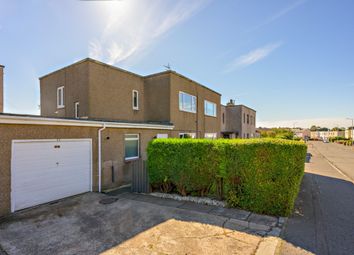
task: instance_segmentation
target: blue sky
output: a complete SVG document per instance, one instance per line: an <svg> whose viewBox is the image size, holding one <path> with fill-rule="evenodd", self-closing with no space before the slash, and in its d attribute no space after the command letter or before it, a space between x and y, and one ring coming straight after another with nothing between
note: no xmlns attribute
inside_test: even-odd
<svg viewBox="0 0 354 255"><path fill-rule="evenodd" d="M163 65L170 64L173 69L223 94L223 104L232 97L238 103L247 105L257 110L258 126L308 126L312 124L332 126L349 126L350 122L344 118L354 116L354 1L350 0L246 0L205 0L161 0L79 1L71 0L49 1L30 0L26 1L0 0L0 64L5 65L5 112L39 114L39 84L38 77L88 56L143 75L164 70Z"/></svg>

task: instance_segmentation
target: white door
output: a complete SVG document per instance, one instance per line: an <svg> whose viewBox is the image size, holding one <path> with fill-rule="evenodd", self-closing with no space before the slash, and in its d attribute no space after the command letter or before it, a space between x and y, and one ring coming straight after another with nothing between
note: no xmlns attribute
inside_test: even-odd
<svg viewBox="0 0 354 255"><path fill-rule="evenodd" d="M66 140L14 140L12 144L11 177L11 206L12 212L22 209L70 196L86 192L91 190L91 179L92 175L91 160L91 139L70 139Z"/></svg>

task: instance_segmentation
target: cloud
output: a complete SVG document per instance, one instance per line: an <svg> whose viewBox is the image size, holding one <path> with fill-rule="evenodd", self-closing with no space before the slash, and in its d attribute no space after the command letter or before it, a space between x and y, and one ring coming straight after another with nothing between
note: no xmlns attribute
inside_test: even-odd
<svg viewBox="0 0 354 255"><path fill-rule="evenodd" d="M295 125L296 127L309 128L313 125L330 128L337 127L347 127L351 126L351 121L346 119L346 117L341 117L343 118L324 118L302 119L289 120L269 121L258 121L257 123L257 127L266 127L270 128L275 127L292 127Z"/></svg>
<svg viewBox="0 0 354 255"><path fill-rule="evenodd" d="M252 31L253 31L258 29L273 22L278 19L284 16L301 5L308 1L309 0L298 0L276 13L269 17L264 21L260 24L249 30Z"/></svg>
<svg viewBox="0 0 354 255"><path fill-rule="evenodd" d="M282 42L279 42L275 43L269 44L259 48L253 50L246 54L236 58L228 65L224 71L226 73L228 73L236 70L253 64L267 57L269 54L282 45Z"/></svg>
<svg viewBox="0 0 354 255"><path fill-rule="evenodd" d="M172 1L170 2L162 0L150 1L131 0L127 1L103 2L97 3L100 16L103 20L103 25L101 35L97 38L93 38L89 43L89 56L111 64L115 64L132 58L140 53L174 28L189 19L209 3L209 0L198 0L190 1L186 0Z"/></svg>

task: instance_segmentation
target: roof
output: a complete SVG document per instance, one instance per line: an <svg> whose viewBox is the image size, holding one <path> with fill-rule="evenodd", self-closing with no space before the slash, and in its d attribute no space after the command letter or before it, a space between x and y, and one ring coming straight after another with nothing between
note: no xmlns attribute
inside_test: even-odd
<svg viewBox="0 0 354 255"><path fill-rule="evenodd" d="M143 78L143 76L137 74L115 66L107 64L103 62L90 58L87 58L83 59L67 66L61 68L47 74L40 77L39 79L42 79L57 72L61 71L68 68L85 62L90 62L105 66L109 68L110 68L123 72L133 75L138 77Z"/></svg>
<svg viewBox="0 0 354 255"><path fill-rule="evenodd" d="M110 68L136 76L142 78L147 78L160 75L167 74L171 73L193 82L217 94L221 95L221 94L197 82L183 75L171 70L169 70L144 76L125 70L112 65L107 64L103 62L90 58L86 58L69 65L59 69L47 74L40 77L39 79L42 79L57 72L58 72L70 67L86 62L90 62L105 66L109 68Z"/></svg>
<svg viewBox="0 0 354 255"><path fill-rule="evenodd" d="M0 67L4 68L5 66L0 64Z"/></svg>
<svg viewBox="0 0 354 255"><path fill-rule="evenodd" d="M242 104L236 105L226 105L220 104L224 107L244 107L249 109L255 112L257 111L255 110L254 109L249 107Z"/></svg>
<svg viewBox="0 0 354 255"><path fill-rule="evenodd" d="M148 78L165 74L173 74L192 82L195 83L200 86L211 91L212 92L217 94L221 96L221 94L220 93L213 90L208 87L193 80L175 71L171 70L167 70L162 72L152 74L145 76L144 77L144 78Z"/></svg>
<svg viewBox="0 0 354 255"><path fill-rule="evenodd" d="M4 113L0 113L0 124L12 124L47 125L72 126L81 126L98 127L121 128L151 129L164 129L171 130L175 127L172 123L164 122L132 122L120 121L108 120L86 119L65 118L49 117L45 117L37 115L13 114Z"/></svg>

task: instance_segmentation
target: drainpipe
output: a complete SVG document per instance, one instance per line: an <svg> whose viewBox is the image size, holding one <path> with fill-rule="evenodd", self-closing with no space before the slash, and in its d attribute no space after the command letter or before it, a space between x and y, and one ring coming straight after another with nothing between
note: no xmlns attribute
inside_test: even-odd
<svg viewBox="0 0 354 255"><path fill-rule="evenodd" d="M99 186L98 191L101 192L101 183L102 169L102 165L101 158L102 154L101 149L102 149L101 142L101 135L102 131L106 129L105 123L104 123L102 128L98 130L98 180L99 178L98 183Z"/></svg>

